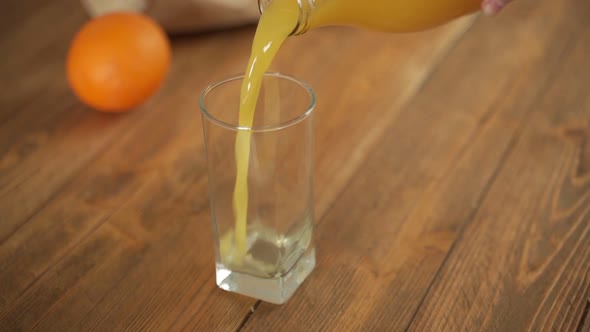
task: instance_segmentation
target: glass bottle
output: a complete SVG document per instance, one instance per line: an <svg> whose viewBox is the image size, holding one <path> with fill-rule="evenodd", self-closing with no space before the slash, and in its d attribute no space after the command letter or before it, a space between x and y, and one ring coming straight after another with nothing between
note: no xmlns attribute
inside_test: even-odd
<svg viewBox="0 0 590 332"><path fill-rule="evenodd" d="M312 29L323 26L338 25L344 25L378 31L399 33L420 31L442 25L462 16L478 11L480 7L481 0L370 0L366 1L352 0L279 0L297 2L300 12L298 23L291 35L301 35ZM262 13L274 0L257 0Z"/></svg>

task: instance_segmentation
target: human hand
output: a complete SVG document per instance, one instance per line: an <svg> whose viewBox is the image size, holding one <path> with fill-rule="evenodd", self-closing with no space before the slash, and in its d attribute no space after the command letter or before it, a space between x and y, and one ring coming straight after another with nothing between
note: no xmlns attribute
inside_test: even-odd
<svg viewBox="0 0 590 332"><path fill-rule="evenodd" d="M511 2L513 0L482 0L482 9L485 15L493 15L497 13L504 8L507 4Z"/></svg>

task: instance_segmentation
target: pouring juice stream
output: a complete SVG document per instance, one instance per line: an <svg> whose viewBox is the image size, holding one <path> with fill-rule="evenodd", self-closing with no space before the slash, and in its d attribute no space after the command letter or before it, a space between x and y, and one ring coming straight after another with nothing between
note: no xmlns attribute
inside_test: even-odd
<svg viewBox="0 0 590 332"><path fill-rule="evenodd" d="M253 43L251 56L249 60L242 87L239 114L239 127L252 128L255 110L264 74L268 69L277 51L296 26L299 15L299 9L296 2L289 0L283 0L270 7L260 19ZM238 265L242 264L247 248L248 183L247 179L249 167L249 161L251 138L251 131L239 130L236 138L235 153L237 173L233 199L233 206L235 219L233 263ZM225 245L224 248L230 248L230 245Z"/></svg>
<svg viewBox="0 0 590 332"><path fill-rule="evenodd" d="M263 77L280 47L289 36L301 34L318 27L330 25L347 25L388 32L411 32L431 28L475 11L479 8L479 0L374 0L370 1L348 0L263 0L259 2L264 11L260 19L254 39L250 58L242 85L239 115L239 126L245 128L252 128L256 106ZM233 205L235 220L233 234L228 234L221 246L221 254L234 265L241 266L247 253L248 193L248 178L251 137L251 131L241 129L237 134L235 145L236 170L236 180L233 198Z"/></svg>

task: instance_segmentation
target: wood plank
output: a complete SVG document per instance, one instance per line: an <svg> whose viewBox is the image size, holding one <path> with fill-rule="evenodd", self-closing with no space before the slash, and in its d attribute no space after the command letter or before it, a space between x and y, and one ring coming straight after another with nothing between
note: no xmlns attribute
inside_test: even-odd
<svg viewBox="0 0 590 332"><path fill-rule="evenodd" d="M0 49L4 50L3 55L3 60L0 64L0 126L12 118L20 118L31 114L31 110L23 109L33 104L45 106L36 108L35 116L30 116L28 121L19 129L26 130L28 124L35 123L37 117L46 115L60 110L59 105L71 106L72 97L67 88L64 72L64 60L70 42L78 27L82 25L87 17L80 6L74 6L68 1L55 1L47 2L32 0L27 2L20 1L16 4L9 4L7 8L3 8L1 25L6 24L0 31ZM3 133L7 127L0 127ZM4 136L0 141L4 143Z"/></svg>
<svg viewBox="0 0 590 332"><path fill-rule="evenodd" d="M37 100L18 112L0 127L0 217L3 222L0 228L0 244L5 241L53 199L57 192L64 189L102 150L107 149L123 136L127 136L133 127L147 123L158 113L160 107L171 108L173 104L159 104L167 99L161 96L174 96L180 88L190 91L190 85L197 78L199 67L190 67L191 71L187 71L182 58L176 58L170 76L181 79L170 79L160 94L147 104L131 113L118 116L94 112L76 102L67 86L62 68L63 64L63 57L59 57L59 61L52 58L48 65L52 69L45 78L54 77L55 84L45 93L47 97ZM223 50L223 40L218 43L211 43L200 51L203 57L203 64L214 59L206 57ZM35 88L28 87L29 93L35 93ZM37 81L38 77L32 76L31 81ZM192 61L187 55L185 59Z"/></svg>
<svg viewBox="0 0 590 332"><path fill-rule="evenodd" d="M103 270L114 269L108 276L117 283L93 294L94 304L81 300L94 283L104 283L99 273L85 275L83 281L66 288L29 312L26 320L15 322L16 327L48 329L52 327L74 326L84 329L92 327L108 329L118 327L155 328L170 325L180 327L198 326L202 312L221 318L212 324L232 330L238 326L254 301L217 290L213 280L212 241L208 215L192 215L185 209L206 205L200 130L198 121L191 122L197 115L197 98L191 82L198 81L207 82L221 77L226 72L242 70L250 44L252 29L203 36L194 42L187 38L176 42L175 57L180 59L172 79L178 81L168 86L162 96L142 112L123 117L121 127L112 131L113 140L88 163L27 223L16 231L0 248L1 263L10 272L2 282L4 303L0 307L0 317L5 320L39 295L40 289L53 285L51 277L60 263L79 253L76 248L92 240L101 229L114 227L146 249L124 255L131 263L105 262ZM376 66L358 79L389 82L399 95L408 98L427 76L433 62L468 25L467 21L418 38L401 37L396 41L405 42L406 49L395 54L404 65L391 68L390 76L376 74L380 67ZM317 54L331 56L342 35L341 30L326 30L317 34L313 42L302 39L299 44L292 43L291 54L300 54L300 46L324 46L287 69L331 90L334 102L341 100L333 79L327 79L311 67ZM338 156L345 160L355 142L362 141L369 127L356 127L346 139L338 139ZM329 132L337 132L351 124L339 122L340 108L327 108L321 126ZM317 166L323 174L329 174L321 184L346 178L346 172L339 172L340 166L326 159ZM381 45L386 36L371 36L356 32L356 42L344 46L352 49L362 43L370 46ZM48 154L62 144L72 144L83 131L78 132L57 144L43 144L43 153ZM375 114L387 119L393 119L397 111L393 108L375 108ZM363 144L358 144L349 165L361 165ZM342 58L333 66L343 68L350 66L351 58ZM59 160L79 152L78 147L65 150ZM33 187L22 186L14 189L23 194L31 194ZM223 64L212 66L207 63L220 60L220 54L229 56ZM377 90L371 97L383 103L388 100ZM383 59L382 54L365 51L369 59ZM322 195L324 209L330 205L330 195ZM335 137L329 136L319 141L327 147ZM68 308L81 302L85 310L75 311ZM170 217L180 218L174 223L162 223ZM136 114L142 114L139 123L133 124ZM117 136L124 128L128 130L120 140ZM364 118L362 113L356 113L352 120ZM173 110L167 114L157 109ZM225 308L229 313L220 311L215 308ZM35 242L34 248L24 245ZM395 47L391 40L388 49ZM349 89L356 83L350 80ZM285 51L284 64L289 55ZM233 319L221 321L228 316Z"/></svg>
<svg viewBox="0 0 590 332"><path fill-rule="evenodd" d="M429 72L438 60L471 23L471 17L444 29L414 36L393 36L339 28L317 31L304 37L289 41L279 55L274 69L307 79L320 97L317 110L316 199L316 215L321 217L344 188L349 179L363 163L368 148L376 143L378 136L397 115L399 111L428 76ZM198 296L174 325L173 329L208 331L227 330L231 320L234 330L240 322L234 320L234 314L221 309L232 305L232 297L223 297L223 302L219 303L215 286L212 282L207 287L213 300L204 296ZM323 56L329 58L321 68L315 70L316 59ZM241 309L241 318L256 304L253 300ZM360 68L353 63L362 58L370 65ZM302 55L301 49L313 49L314 53ZM349 111L347 120L341 115L343 111ZM344 77L333 74L346 72ZM346 138L341 136L340 132L347 132ZM297 62L291 61L295 57L299 57ZM378 107L366 107L364 103ZM382 119L376 124L374 118ZM355 77L349 81L346 77ZM397 65L388 66L389 62ZM348 53L352 56L341 56Z"/></svg>
<svg viewBox="0 0 590 332"><path fill-rule="evenodd" d="M67 46L77 27L83 23L84 16L79 8L62 2L53 2L50 6L41 6L17 27L18 33L2 40L2 47L20 51L9 53L0 66L0 70L3 74L0 80L0 102L2 109L0 128L0 218L2 222L0 229L0 245L28 220L42 207L82 168L113 138L115 133L123 131L124 121L92 112L78 104L68 87L63 67ZM66 20L56 19L64 12L68 13Z"/></svg>
<svg viewBox="0 0 590 332"><path fill-rule="evenodd" d="M450 54L417 97L378 140L383 143L370 153L364 166L357 172L345 191L319 226L319 261L317 270L295 299L282 307L260 304L244 327L244 331L285 329L290 331L355 330L396 331L407 327L463 224L468 222L488 188L505 156L511 149L522 122L538 97L544 93L556 67L550 67L561 60L568 40L562 37L576 30L569 15L576 13L577 1L551 2L522 1L509 13L491 22L483 19ZM544 38L537 38L540 27L549 33ZM491 55L497 50L511 50L505 54Z"/></svg>
<svg viewBox="0 0 590 332"><path fill-rule="evenodd" d="M66 307L67 311L74 312L78 315L83 314L92 307L93 302L100 300L101 294L110 288L117 280L117 274L122 274L137 262L138 255L142 249L111 229L102 228L95 233L93 237L79 246L72 254L55 266L50 273L46 274L44 283L35 284L21 297L3 310L0 326L0 331L10 331L21 330L25 325L29 330L34 327L34 323L53 307L59 305L62 298L70 292L80 288L84 289L84 296L77 296L76 307ZM74 321L62 320L52 321L54 331L59 326L65 330L72 330ZM88 278L94 275L94 279ZM89 280L93 281L89 284Z"/></svg>
<svg viewBox="0 0 590 332"><path fill-rule="evenodd" d="M40 212L39 217L27 224L28 230L20 231L12 237L12 247L21 249L28 240L37 239L37 245L33 251L22 250L11 257L20 261L19 267L7 276L6 280L23 284L33 282L37 285L46 283L56 259L63 260L59 253L68 250L79 241L85 241L94 228L98 228L110 218L107 224L112 224L140 242L148 242L161 240L164 228L172 226L158 222L170 217L170 210L176 205L186 208L194 207L192 199L196 197L198 202L207 203L204 185L194 186L194 178L204 181L203 157L199 148L202 144L201 134L198 121L197 102L191 82L200 76L189 68L182 68L183 76L177 82L183 87L177 90L173 89L165 101L153 107L167 110L176 108L177 102L176 98L180 93L188 103L171 114L161 111L148 122L129 132L91 165L88 171L80 176L51 203L50 207ZM203 39L207 47L197 44L180 42L179 48L185 48L184 58L192 62L194 51L199 51L201 56L221 61L223 57L216 54L226 45L231 46L227 39L246 40L243 36L229 35L225 39L218 36ZM77 300L72 294L83 297L87 289L78 293L68 289L63 295L64 299L47 309L48 313L39 312L39 317L48 318L36 324L40 326L50 325L51 318L59 317L61 308L73 315L66 320L72 322L79 321L84 312L72 312L67 305ZM147 268L164 269L170 252L153 250L145 257L152 257L159 252L159 260L141 258ZM65 204L74 208L62 213L75 219L59 218L51 226L49 234L41 232L48 217L55 215L55 210ZM135 220L152 220L159 228L151 227L154 237L134 225ZM148 193L138 196L140 201L131 206L131 212L121 207L127 200L126 196L132 196L140 190ZM169 202L170 188L176 188L171 192L181 195L191 186L197 189L180 202L175 195L170 195L177 200ZM59 241L55 241L53 234L72 228L74 222L85 226L79 227ZM165 205L156 216L160 219L148 218L153 206ZM8 295L36 287L24 287L8 288ZM36 280L18 273L23 269L30 270ZM193 244L195 240L192 236L200 232L194 230L185 233ZM80 214L87 207L93 208L96 213L88 215ZM22 295L26 302L38 294L26 293ZM183 168L178 170L178 156L182 156ZM208 244L212 251L212 236L207 232ZM104 305L110 312L113 303L108 301ZM189 278L195 278L195 270L189 270ZM152 286L162 280L148 279ZM97 322L84 319L84 326ZM210 224L195 224L210 230ZM1 317L8 319L10 311L5 311ZM174 239L162 242L167 245L175 243ZM181 222L192 225L192 221L185 218ZM244 61L238 58L229 57L229 61ZM142 143L138 145L136 137L142 137ZM145 279L145 274L138 274L139 280ZM57 320L52 322L59 325L66 321ZM212 269L208 269L207 276L212 276ZM116 216L112 216L113 211L120 211ZM174 227L176 233L183 227ZM89 288L94 282L86 282ZM148 198L155 200L145 203ZM219 69L224 69L222 61ZM185 246L178 252L182 254Z"/></svg>
<svg viewBox="0 0 590 332"><path fill-rule="evenodd" d="M103 141L102 135L109 129L112 136L115 129L128 131L118 137L99 158L94 159L88 170L78 176L71 182L30 220L0 247L0 266L6 267L9 272L0 275L1 299L6 303L24 290L67 252L69 248L85 238L109 217L149 180L161 176L160 172L171 167L173 153L186 153L186 144L201 146L201 140L195 137L194 126L187 127L186 118L196 117L195 110L190 108L180 109L186 115L179 117L172 117L169 112L159 111L171 109L176 103L174 97L181 93L188 95L193 91L189 83L193 73L198 77L196 72L183 68L182 72L189 75L169 86L171 98L154 102L152 112L144 112L143 119L137 123L117 122L116 117L109 117L107 124L96 121L87 120L91 125L105 127L104 130L87 131L85 127L76 128L77 136L71 137L63 142L77 147L73 150L61 152L67 155L58 159L63 163L84 147L75 144L76 140L86 136L88 140ZM223 40L210 43L208 50L203 50L203 54L210 52L217 52L223 44ZM16 195L33 196L31 188L20 186ZM54 147L45 145L38 148L48 156ZM191 172L202 177L203 172L194 167ZM168 149L173 142L183 142L175 145L176 150ZM183 67L183 59L178 58L179 67ZM20 212L22 205L16 205L15 210ZM142 144L138 144L138 137L142 137ZM40 177L39 181L47 182L46 178ZM25 246L33 242L36 246ZM57 167L54 172L61 174ZM192 62L187 53L186 59ZM3 224L3 229L10 225Z"/></svg>
<svg viewBox="0 0 590 332"><path fill-rule="evenodd" d="M588 2L576 1L576 11L568 15L572 26L579 28L571 34L573 41L558 69L558 75L551 83L551 88L535 107L534 115L471 224L465 229L422 306L411 329L415 331L433 330L440 331L475 330L516 331L581 331L585 323L590 295L590 188L588 141L590 137L590 97L587 92L586 83L590 78L590 68L586 57L590 49L590 25L587 19L590 9Z"/></svg>

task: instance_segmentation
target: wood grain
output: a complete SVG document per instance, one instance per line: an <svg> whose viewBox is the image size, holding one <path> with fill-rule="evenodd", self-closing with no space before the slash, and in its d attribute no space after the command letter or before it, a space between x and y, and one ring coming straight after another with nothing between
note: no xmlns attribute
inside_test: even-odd
<svg viewBox="0 0 590 332"><path fill-rule="evenodd" d="M175 98L155 102L153 112L144 116L153 116L152 121L144 120L127 128L127 132L107 148L108 152L96 158L86 172L78 176L45 208L38 213L38 217L30 221L18 232L13 235L2 248L8 260L1 265L13 267L6 279L20 284L14 285L2 283L7 289L2 293L5 297L25 292L18 298L36 297L35 292L27 293L32 283L45 284L44 278L54 270L56 263L68 257L69 251L87 240L98 228L114 226L143 247L150 230L158 237L167 234L158 232L166 223L156 230L152 224L147 231L140 224L145 220L157 221L148 208L162 204L163 212L157 217L164 221L174 217L171 213L177 205L184 210L195 208L193 197L204 197L205 190L204 185L194 186L195 181L203 183L202 154L195 150L195 145L200 146L199 131L195 132L196 123L184 120L192 117L196 120L196 99L191 107L182 108L185 117L171 117L168 113L157 110L171 108ZM165 196L178 184L176 195L183 195L190 186L197 190L184 198L185 204L181 203L175 195ZM185 80L193 80L185 67L183 71L189 76L177 82L184 86L184 92L187 96L192 88ZM139 200L135 206L131 205L129 210L123 209L134 196ZM176 97L178 85L172 83L170 95ZM24 245L34 241L38 244L27 252ZM193 226L193 219L185 216L180 221ZM212 50L218 50L218 42L210 44ZM22 250L11 255L10 247ZM178 161L178 156L184 156L182 166ZM168 202L171 198L176 200L176 205ZM184 229L179 226L173 230L177 232ZM10 311L6 311L4 317L10 317ZM142 137L142 144L138 144L138 137ZM197 230L185 234L199 234ZM92 278L87 285L92 288ZM186 52L185 60L191 54ZM12 308L18 311L18 304ZM201 229L208 224L200 224ZM148 267L158 268L157 264ZM74 208L65 210L64 206ZM135 226L137 219L141 223ZM124 218L120 223L117 218ZM167 257L170 252L164 251ZM15 266L17 258L19 263Z"/></svg>
<svg viewBox="0 0 590 332"><path fill-rule="evenodd" d="M576 12L571 12L569 18L575 22L569 45L548 90L534 106L535 112L470 225L465 229L428 295L411 329L417 331L431 330L444 331L470 330L521 331L577 331L584 326L590 293L590 182L588 145L590 117L590 98L583 84L590 78L590 69L587 65L587 55L590 50L590 25L585 16L590 10L590 5L577 3Z"/></svg>
<svg viewBox="0 0 590 332"><path fill-rule="evenodd" d="M10 2L13 17L0 13L0 49L10 50L0 68L0 331L28 330L47 331L131 330L178 331L320 331L475 330L528 330L586 331L590 325L589 225L587 217L589 99L585 87L590 75L584 57L589 51L588 4L581 0L545 1L521 0L495 19L469 17L432 31L406 35L391 35L344 28L325 28L288 40L272 68L309 81L319 97L317 110L316 199L318 268L287 305L276 307L217 289L214 279L213 241L210 223L201 125L198 110L198 92L209 83L243 70L254 31L252 27L174 38L174 66L162 91L139 110L118 116L95 113L77 102L68 89L62 67L69 40L87 16L67 1Z"/></svg>
<svg viewBox="0 0 590 332"><path fill-rule="evenodd" d="M524 22L519 14L501 19L497 28L484 21L477 24L440 66L420 93L379 140L382 144L370 153L363 168L357 172L344 193L319 226L319 268L304 289L304 294L281 308L261 304L247 322L244 330L343 330L393 331L406 329L430 284L464 225L470 221L505 158L520 135L520 123L528 119L537 99L545 93L568 49L568 40L562 37L578 30L580 26L571 23L579 7L575 1L546 3L538 7L533 3L525 3L514 9L530 16ZM542 26L556 33L542 39L534 38ZM506 56L491 58L485 55L500 49L510 49ZM566 12L548 21L547 15L553 12ZM537 69L548 64L558 68L541 71ZM432 326L418 330L438 330ZM447 89L449 82L453 82L453 89ZM490 90L490 81L496 85Z"/></svg>
<svg viewBox="0 0 590 332"><path fill-rule="evenodd" d="M0 308L1 329L59 330L68 328L110 330L119 328L146 329L218 329L235 330L256 301L223 292L216 288L213 277L213 246L208 214L201 133L198 118L195 82L202 88L207 83L243 69L253 31L249 28L175 40L175 63L169 82L160 96L141 109L120 117L102 116L78 105L70 95L64 81L56 88L60 94L48 90L47 95L61 102L46 115L43 108L48 98L31 102L3 123L6 151L2 158L6 172L2 173L5 194L0 211L7 222L2 227L3 242L0 247L0 265L5 272L0 275L2 302ZM408 36L391 37L341 29L327 29L308 38L291 41L277 61L276 69L307 78L326 98L319 106L325 108L319 120L324 136L318 139L318 146L336 148L335 158L321 158L318 163L319 213L327 208L356 168L362 164L365 146L372 145L375 138L365 134L372 126L379 132L396 116L397 108L411 98L439 57L470 23L469 19L414 39ZM337 87L327 74L350 66L356 59L348 57L335 58L322 72L313 70L317 55L331 57L338 48L347 53L363 45L365 59L375 62L370 71L350 71L366 87L347 99L341 97L340 87L354 92L359 86L354 79ZM368 102L388 103L387 107L370 108L371 115L383 118L382 127L376 126L360 111L348 119L362 123L353 128L350 121L342 121L341 109L349 103L361 104ZM75 265L84 263L70 258L86 254L90 242L94 251L104 253L104 260L76 270ZM13 142L25 137L40 137L24 154ZM289 61L290 55L309 48L317 51L300 57L298 62ZM387 60L399 64L382 73L380 64ZM335 134L348 129L349 135L344 139ZM13 204L31 196L26 206ZM59 70L56 62L50 62L54 75ZM350 35L348 43L339 43L343 35ZM384 47L384 53L372 52L378 46ZM343 168L338 160L348 160L347 167ZM36 126L24 126L32 119ZM405 45L403 50L396 50L398 44ZM391 88L395 95L383 93ZM40 175L37 165L44 165ZM380 88L371 92L370 85ZM25 70L22 75L35 75ZM56 273L65 277L56 280ZM17 107L20 103L7 100Z"/></svg>

